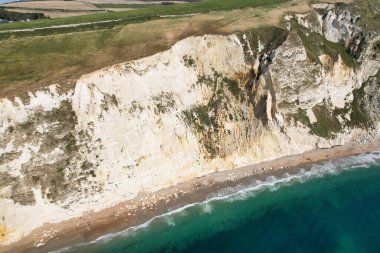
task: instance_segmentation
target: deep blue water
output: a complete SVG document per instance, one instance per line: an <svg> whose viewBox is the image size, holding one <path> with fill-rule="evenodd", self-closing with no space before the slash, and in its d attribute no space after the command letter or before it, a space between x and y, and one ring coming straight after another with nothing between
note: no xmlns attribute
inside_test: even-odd
<svg viewBox="0 0 380 253"><path fill-rule="evenodd" d="M256 252L260 253L273 252L291 253L302 252L314 253L329 252L343 253L380 252L380 167L377 162L371 158L368 162L371 166L364 166L369 156L348 160L338 160L313 167L313 171L300 173L291 180L269 179L265 182L257 182L248 190L244 190L224 200L214 200L207 203L198 204L177 212L156 219L138 229L131 229L110 239L103 238L92 244L79 247L71 248L68 252L93 252L97 253L120 252L142 253L147 252L205 252L209 253L240 252ZM345 170L354 159L359 159L360 166ZM333 175L325 171L335 171Z"/></svg>

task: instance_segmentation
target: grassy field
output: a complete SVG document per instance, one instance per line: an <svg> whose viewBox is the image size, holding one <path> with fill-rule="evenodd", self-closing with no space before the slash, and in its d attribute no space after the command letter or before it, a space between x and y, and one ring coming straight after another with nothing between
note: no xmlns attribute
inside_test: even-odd
<svg viewBox="0 0 380 253"><path fill-rule="evenodd" d="M81 16L71 17L49 20L39 20L30 22L6 24L0 26L0 30L24 29L42 27L62 25L95 22L107 20L127 20L132 18L141 19L153 18L162 15L180 15L192 13L206 13L211 11L215 11L237 9L248 7L270 6L290 1L288 0L202 0L204 1L186 4L178 4L165 6L161 5L154 7L143 8L124 12L119 12L103 13Z"/></svg>
<svg viewBox="0 0 380 253"><path fill-rule="evenodd" d="M214 26L211 21L200 21L195 24L191 24L191 19L177 19L173 20L161 20L116 27L112 29L104 29L85 32L58 34L43 36L31 36L14 39L6 39L1 42L0 53L0 96L11 96L20 92L55 83L66 83L79 77L83 74L117 63L140 58L167 49L178 40L193 35L200 35L206 33L213 33Z"/></svg>
<svg viewBox="0 0 380 253"><path fill-rule="evenodd" d="M88 22L92 20L100 21L109 18L124 18L116 22L97 24L91 24L79 27L70 27L55 29L45 29L33 31L12 33L12 32L0 33L0 97L9 96L55 83L67 83L75 80L82 75L110 65L136 59L156 53L167 49L177 41L192 35L223 33L219 28L227 26L237 18L245 15L225 12L190 17L163 19L152 18L146 13L153 14L153 8L145 8L143 12L135 12L139 15L124 13L114 13L98 15L90 15L72 18L23 23L15 23L8 25L0 26L0 29L31 28L55 24L67 24L73 21L78 22ZM171 6L166 10L167 6L157 8L161 13L170 14L186 13L181 7L193 10L206 7L213 3L218 2L214 9L233 8L233 4L225 2L238 3L237 7L252 6L258 6L286 2L286 0L242 0L223 1L210 0L204 2L194 3L195 7L191 7L192 4L180 4ZM246 15L251 16L253 11L242 11Z"/></svg>
<svg viewBox="0 0 380 253"><path fill-rule="evenodd" d="M159 6L155 8L145 8L134 11L91 15L60 19L0 25L0 97L11 96L55 83L64 84L74 81L82 75L110 65L137 59L168 49L177 41L190 36L208 34L228 34L248 30L252 28L267 25L276 25L285 13L294 11L303 12L310 10L309 6L302 1L274 0L207 0L189 4L181 4L170 6ZM95 23L74 27L56 28L19 32L10 32L6 29L16 29L33 28L73 23L102 21L112 19L121 19L107 23ZM182 14L201 11L208 13L190 17L170 18L158 18L157 15ZM218 10L229 10L209 13L207 9ZM246 9L247 5L256 9Z"/></svg>

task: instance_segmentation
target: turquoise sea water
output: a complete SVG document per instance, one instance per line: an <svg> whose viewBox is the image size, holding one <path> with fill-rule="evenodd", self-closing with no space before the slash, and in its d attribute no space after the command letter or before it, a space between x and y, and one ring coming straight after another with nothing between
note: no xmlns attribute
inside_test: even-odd
<svg viewBox="0 0 380 253"><path fill-rule="evenodd" d="M205 202L196 204L157 218L144 225L117 234L105 236L92 243L70 248L66 252L93 252L97 253L120 252L134 253L155 252L256 252L260 253L273 252L330 252L343 253L380 252L380 178L379 153L341 159L314 166L309 170L302 171L295 175L285 175L281 178L269 178L264 182L253 182L250 187L231 189L227 189Z"/></svg>

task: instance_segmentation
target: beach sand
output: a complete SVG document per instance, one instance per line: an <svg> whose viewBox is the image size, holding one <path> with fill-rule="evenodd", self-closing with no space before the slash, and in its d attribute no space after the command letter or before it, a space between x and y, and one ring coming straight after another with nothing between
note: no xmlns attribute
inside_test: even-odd
<svg viewBox="0 0 380 253"><path fill-rule="evenodd" d="M319 149L307 152L303 154L285 157L274 160L240 168L235 170L214 173L153 193L140 193L135 199L123 202L99 212L88 212L77 218L54 224L47 224L35 230L29 235L16 242L6 246L0 246L0 252L45 252L55 250L80 243L91 241L103 235L122 231L128 228L142 224L157 216L187 205L205 200L222 189L229 187L246 186L258 179L263 180L270 176L280 176L286 173L295 174L302 168L334 158L347 157L380 150L380 140L369 144L349 144L326 149Z"/></svg>

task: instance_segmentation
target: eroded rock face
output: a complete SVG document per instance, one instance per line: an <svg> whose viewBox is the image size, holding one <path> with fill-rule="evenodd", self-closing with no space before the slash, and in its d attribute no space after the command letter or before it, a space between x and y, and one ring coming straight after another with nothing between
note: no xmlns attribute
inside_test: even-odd
<svg viewBox="0 0 380 253"><path fill-rule="evenodd" d="M2 99L0 105L0 215L5 217L4 223L10 232L6 235L7 242L18 239L21 234L43 224L70 218L92 209L98 210L124 200L133 198L140 192L153 191L219 170L227 170L292 154L298 154L317 147L328 147L353 141L369 140L378 136L379 108L378 97L380 58L375 48L378 37L364 33L364 29L356 25L356 17L340 6L323 5L308 15L286 16L285 28L259 28L237 35L192 37L179 42L168 51L136 61L110 67L82 77L71 91L60 93L54 85L29 96L23 102L19 97L12 100ZM25 212L36 217L30 220ZM363 35L359 44L355 38Z"/></svg>
<svg viewBox="0 0 380 253"><path fill-rule="evenodd" d="M365 38L364 32L360 27L356 25L357 21L361 18L359 14L355 15L348 11L343 8L336 8L335 6L331 6L326 12L323 17L322 30L325 37L330 41L337 43L343 43L345 47L349 48L353 52L357 51L360 47L360 44L364 42Z"/></svg>

